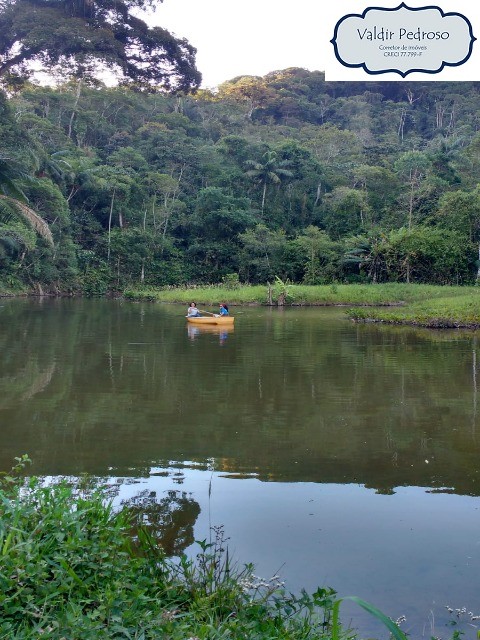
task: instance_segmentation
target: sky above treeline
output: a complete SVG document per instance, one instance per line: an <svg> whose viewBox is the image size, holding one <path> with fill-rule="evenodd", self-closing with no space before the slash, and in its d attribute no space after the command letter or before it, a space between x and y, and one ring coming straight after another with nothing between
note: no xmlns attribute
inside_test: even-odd
<svg viewBox="0 0 480 640"><path fill-rule="evenodd" d="M269 72L290 67L301 67L311 70L322 70L322 44L319 35L319 27L322 2L313 0L298 0L294 2L282 0L244 0L240 2L231 0L166 0L148 17L148 22L165 28L181 37L185 37L197 50L197 66L203 76L203 88L212 88L238 75L264 75Z"/></svg>
<svg viewBox="0 0 480 640"><path fill-rule="evenodd" d="M241 75L255 75L262 76L272 71L293 67L300 67L310 70L327 71L327 79L338 80L350 80L371 79L358 69L349 69L337 63L331 42L337 22L346 14L361 13L370 3L360 0L229 0L163 0L147 18L148 22L165 28L177 36L186 38L197 50L197 66L203 77L203 88L213 88L225 81ZM466 64L459 66L451 65L443 69L440 76L416 72L408 80L477 80L480 59L474 46L473 54ZM474 24L474 32L478 38L479 23L478 12L472 11L475 4L465 0L442 0L442 11L463 11ZM376 80L401 80L398 74L391 73L375 76ZM398 8L398 0L382 0L381 7ZM422 8L425 4L425 0L409 0L409 7Z"/></svg>

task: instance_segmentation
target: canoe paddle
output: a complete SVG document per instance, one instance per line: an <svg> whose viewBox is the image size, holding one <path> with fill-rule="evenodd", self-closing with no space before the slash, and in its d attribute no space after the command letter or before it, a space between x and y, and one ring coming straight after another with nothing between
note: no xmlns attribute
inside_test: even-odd
<svg viewBox="0 0 480 640"><path fill-rule="evenodd" d="M214 316L219 316L219 314L217 314L203 310L199 309L198 310L199 313L205 313ZM188 316L188 315L184 317L199 317L197 316Z"/></svg>

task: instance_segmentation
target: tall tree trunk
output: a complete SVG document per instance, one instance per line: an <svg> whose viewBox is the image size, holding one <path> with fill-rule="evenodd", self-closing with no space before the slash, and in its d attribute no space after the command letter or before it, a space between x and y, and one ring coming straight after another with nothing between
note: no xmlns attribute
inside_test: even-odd
<svg viewBox="0 0 480 640"><path fill-rule="evenodd" d="M266 194L267 184L265 180L264 185L262 199L262 201L261 212L263 216L264 211L266 196Z"/></svg>
<svg viewBox="0 0 480 640"><path fill-rule="evenodd" d="M79 78L77 85L74 104L69 122L68 134L68 138L71 139L72 135L73 127L74 120L77 113L77 109L82 90L83 80Z"/></svg>
<svg viewBox="0 0 480 640"><path fill-rule="evenodd" d="M412 226L413 210L414 190L414 183L412 178L411 182L411 186L409 202L409 210L408 225L408 229L410 230Z"/></svg>
<svg viewBox="0 0 480 640"><path fill-rule="evenodd" d="M114 202L115 198L116 188L114 188L113 191L111 201L109 214L108 229L108 245L107 258L107 262L109 262L110 258L110 253L111 233L111 229L113 210Z"/></svg>
<svg viewBox="0 0 480 640"><path fill-rule="evenodd" d="M321 191L322 183L319 183L317 187L316 197L315 200L314 204L314 208L316 207L321 197Z"/></svg>
<svg viewBox="0 0 480 640"><path fill-rule="evenodd" d="M400 122L398 128L398 132L397 130L398 135L401 139L403 142L404 136L404 130L406 118L406 110L402 109L400 116Z"/></svg>
<svg viewBox="0 0 480 640"><path fill-rule="evenodd" d="M156 212L155 208L156 202L156 192L153 197L152 208L153 225L155 232L157 227L156 222Z"/></svg>

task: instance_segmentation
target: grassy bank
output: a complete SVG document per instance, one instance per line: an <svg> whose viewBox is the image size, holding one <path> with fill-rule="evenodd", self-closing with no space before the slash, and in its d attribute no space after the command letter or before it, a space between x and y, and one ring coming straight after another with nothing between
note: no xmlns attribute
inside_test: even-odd
<svg viewBox="0 0 480 640"><path fill-rule="evenodd" d="M152 287L144 288L130 288L124 291L124 297L129 300L138 301L144 300L153 302L180 303L187 305L193 300L199 305L212 305L217 306L221 302L226 302L233 305L265 304L267 300L267 286L256 285L258 286L242 286L237 289L230 289L220 286L212 286L185 288L179 288L157 289Z"/></svg>
<svg viewBox="0 0 480 640"><path fill-rule="evenodd" d="M357 308L348 310L347 314L356 321L389 323L394 324L404 324L435 328L480 328L480 289L474 289L473 291L462 295L452 296L446 296L414 302L403 307L384 309L365 309Z"/></svg>
<svg viewBox="0 0 480 640"><path fill-rule="evenodd" d="M476 287L465 287L388 283L389 284L349 285L329 285L317 286L295 285L273 286L271 293L272 304L277 304L280 295L284 295L286 305L313 306L355 305L356 308L347 310L347 314L355 321L378 322L440 328L480 328L480 289ZM232 305L269 304L269 292L267 286L256 285L229 289L219 286L213 286L193 288L175 288L160 290L151 288L145 289L130 289L124 292L127 299L137 301L143 300L187 304L192 300L196 301L198 306L216 307L220 302L226 302Z"/></svg>
<svg viewBox="0 0 480 640"><path fill-rule="evenodd" d="M355 638L352 632L342 629L338 615L341 602L330 589L319 589L311 596L303 593L297 598L285 592L277 577L264 581L254 576L250 566L240 569L232 566L224 549L221 529L217 529L212 543L199 543L200 552L195 563L183 556L178 563L165 557L159 544L149 534L147 525L133 521L128 511L114 512L102 490L73 487L64 483L43 488L35 479L22 483L5 474L0 480L0 639L23 640L81 638L85 640L119 639L218 640L263 639L306 640ZM407 640L394 623L362 601L353 599L386 624L397 640Z"/></svg>
<svg viewBox="0 0 480 640"><path fill-rule="evenodd" d="M400 305L412 302L438 298L464 296L468 294L474 295L478 290L474 287L456 287L395 283L388 284L344 285L339 284L315 286L299 285L274 286L272 290L272 303L276 304L281 293L286 294L286 305L359 305L363 306ZM242 286L236 289L230 289L219 286L162 289L148 288L138 289L130 288L123 293L128 300L145 300L172 303L182 303L187 304L194 299L198 305L216 305L220 302L226 302L233 305L268 304L268 286L257 285L255 286Z"/></svg>

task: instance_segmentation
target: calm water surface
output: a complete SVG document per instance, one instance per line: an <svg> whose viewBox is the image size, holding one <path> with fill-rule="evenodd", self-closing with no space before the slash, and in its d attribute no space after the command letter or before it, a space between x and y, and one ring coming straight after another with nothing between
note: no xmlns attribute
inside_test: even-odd
<svg viewBox="0 0 480 640"><path fill-rule="evenodd" d="M475 333L433 332L402 328L355 325L346 320L341 309L237 309L234 331L186 327L183 307L86 300L0 300L0 468L9 468L13 457L27 451L34 461L33 473L50 477L89 473L104 479L115 488L116 501L146 512L152 527L161 534L170 552L193 551L192 541L209 537L209 525L224 525L230 549L240 563L254 561L257 573L266 577L280 571L291 591L329 585L343 595L360 595L393 616L407 615L404 627L413 637L451 636L445 604L480 613L480 437L479 424L480 350ZM363 633L386 637L384 631L355 609L344 609ZM466 625L467 637L475 637L475 628Z"/></svg>

